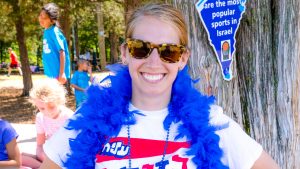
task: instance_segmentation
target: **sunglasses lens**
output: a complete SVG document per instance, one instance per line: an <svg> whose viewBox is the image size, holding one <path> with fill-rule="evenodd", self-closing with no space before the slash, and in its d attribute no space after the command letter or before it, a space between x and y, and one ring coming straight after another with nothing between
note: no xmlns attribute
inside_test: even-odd
<svg viewBox="0 0 300 169"><path fill-rule="evenodd" d="M171 44L162 44L158 45L152 44L149 42L145 42L141 40L132 39L128 39L126 43L127 43L130 55L135 58L138 59L144 59L148 57L151 52L154 48L157 48L160 54L160 57L162 61L169 63L175 63L179 61L182 53L185 51L185 47L181 45Z"/></svg>
<svg viewBox="0 0 300 169"><path fill-rule="evenodd" d="M162 56L160 56L163 61L170 63L174 63L178 62L180 58L183 51L183 49L176 45L162 45L160 48L160 55Z"/></svg>
<svg viewBox="0 0 300 169"><path fill-rule="evenodd" d="M131 56L137 59L142 59L147 58L147 57L151 50L150 46L151 45L144 42L136 40L131 40L127 42L130 54L131 54Z"/></svg>

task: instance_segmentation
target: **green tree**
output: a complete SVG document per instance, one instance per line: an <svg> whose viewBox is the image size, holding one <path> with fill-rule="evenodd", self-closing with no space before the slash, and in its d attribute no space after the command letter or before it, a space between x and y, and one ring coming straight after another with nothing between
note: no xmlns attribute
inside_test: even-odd
<svg viewBox="0 0 300 169"><path fill-rule="evenodd" d="M23 91L23 96L27 96L29 95L29 91L32 87L32 82L31 71L29 65L28 53L26 43L25 31L24 14L28 12L28 13L32 12L29 9L28 5L32 5L29 1L23 2L25 1L11 0L5 0L9 6L7 6L7 8L11 8L11 10L9 14L8 13L9 18L14 24L16 32L16 39L18 43L20 54L20 58L22 66L23 76L23 82L24 86Z"/></svg>
<svg viewBox="0 0 300 169"><path fill-rule="evenodd" d="M76 22L78 25L78 34L80 45L79 45L81 55L82 54L84 54L85 50L85 49L98 46L97 43L98 42L97 35L97 25L95 17L95 14L93 16L93 13L95 13L94 8L94 6L93 4L89 4L81 8L74 12L76 13L75 19L76 17Z"/></svg>
<svg viewBox="0 0 300 169"><path fill-rule="evenodd" d="M11 14L11 10L12 10L6 2L2 1L0 1L0 41L0 59L1 63L8 59L7 49L15 38L15 29L11 29L14 28L14 24L12 20L8 17L7 17L10 12Z"/></svg>
<svg viewBox="0 0 300 169"><path fill-rule="evenodd" d="M115 63L120 60L119 59L119 53L118 49L120 44L119 39L124 36L124 10L123 5L114 1L106 1L104 4L104 24L106 32L106 38L107 36L109 40L110 50L110 61L111 63ZM110 11L115 11L113 12Z"/></svg>

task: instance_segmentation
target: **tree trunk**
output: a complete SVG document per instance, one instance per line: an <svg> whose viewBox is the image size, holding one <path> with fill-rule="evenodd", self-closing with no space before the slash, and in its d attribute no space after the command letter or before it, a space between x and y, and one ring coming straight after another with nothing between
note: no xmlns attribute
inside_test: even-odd
<svg viewBox="0 0 300 169"><path fill-rule="evenodd" d="M111 51L110 49L111 64L115 63L120 59L118 59L119 57L118 52L119 40L117 34L115 32L111 32L109 35L110 45Z"/></svg>
<svg viewBox="0 0 300 169"><path fill-rule="evenodd" d="M1 65L3 61L3 43L0 39L0 60L1 64L0 62Z"/></svg>
<svg viewBox="0 0 300 169"><path fill-rule="evenodd" d="M69 0L65 0L64 2L63 11L59 21L60 21L61 26L61 30L62 29L66 39L68 43L69 51L71 51L70 48L71 50L70 45L71 47L70 39L71 41L70 36L71 36L70 17L70 2Z"/></svg>
<svg viewBox="0 0 300 169"><path fill-rule="evenodd" d="M233 74L234 78L229 82L224 81L222 77L220 68L215 55L209 45L207 34L201 22L194 5L199 0L172 0L172 3L183 11L189 26L189 33L191 53L190 64L190 73L196 78L201 78L200 82L197 86L203 93L216 95L217 103L224 108L225 113L240 123L249 134L263 146L266 151L270 153L283 169L300 169L300 118L299 114L300 110L300 71L299 73L300 59L299 43L300 39L299 29L300 21L300 6L298 0L284 0L280 1L272 0L247 1L245 13L236 36L236 57L233 64Z"/></svg>
<svg viewBox="0 0 300 169"><path fill-rule="evenodd" d="M78 32L78 28L77 19L74 24L74 35L75 47L74 45L76 53L76 58L78 59L80 54L79 47L79 43Z"/></svg>
<svg viewBox="0 0 300 169"><path fill-rule="evenodd" d="M36 54L37 56L37 62L36 66L40 67L40 65L42 57L42 48L41 44L39 44L37 50Z"/></svg>
<svg viewBox="0 0 300 169"><path fill-rule="evenodd" d="M65 37L68 44L68 46L69 54L71 55L71 32L70 13L70 2L69 0L65 0L64 3L63 7L63 11L59 21L60 21L61 27L63 31ZM72 90L70 84L70 79L68 79L68 84L67 82L66 87L68 94L71 94L72 92ZM71 66L72 64L70 59L70 64ZM71 58L71 56L68 56L70 57L71 60Z"/></svg>
<svg viewBox="0 0 300 169"><path fill-rule="evenodd" d="M23 16L21 15L20 8L18 5L19 4L13 4L13 8L15 13L16 13L14 21L16 29L16 36L20 52L20 58L22 67L21 67L23 74L23 82L24 88L23 86L23 91L22 95L24 96L28 96L29 94L29 92L32 87L32 80L30 67L29 62L27 49L25 37L24 27Z"/></svg>
<svg viewBox="0 0 300 169"><path fill-rule="evenodd" d="M141 0L124 0L124 4L125 18L124 16L125 20L125 24L127 20L127 18L126 14L129 10L130 11L137 7L141 2Z"/></svg>
<svg viewBox="0 0 300 169"><path fill-rule="evenodd" d="M102 7L101 3L103 2L99 2L97 3L96 4L97 19L98 27L98 44L100 52L100 62L101 70L105 70L106 64L106 58L105 37L104 29L103 14Z"/></svg>
<svg viewBox="0 0 300 169"><path fill-rule="evenodd" d="M126 15L128 12L133 10L139 6L144 0L124 0L124 15L125 13L124 18L125 23L127 23L127 15Z"/></svg>
<svg viewBox="0 0 300 169"><path fill-rule="evenodd" d="M299 12L300 8L299 1L295 0L285 0L281 1L269 0L263 0L258 3L249 0L247 7L252 9L256 9L256 12L247 11L238 35L237 56L242 56L237 58L239 72L239 79L241 95L241 101L245 103L243 108L245 115L249 117L251 133L273 156L282 168L291 169L300 168L300 151L299 147L300 143L300 127L299 125L300 99L299 95L300 91L300 83L299 68L300 64L299 39Z"/></svg>

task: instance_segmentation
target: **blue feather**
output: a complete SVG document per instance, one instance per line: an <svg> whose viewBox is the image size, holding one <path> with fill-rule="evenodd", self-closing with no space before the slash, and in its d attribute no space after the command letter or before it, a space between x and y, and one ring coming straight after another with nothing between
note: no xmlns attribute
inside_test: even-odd
<svg viewBox="0 0 300 169"><path fill-rule="evenodd" d="M135 124L134 113L139 113L135 111L128 111L128 106L131 99L131 78L129 74L128 67L122 65L117 64L107 67L116 75L110 75L101 82L110 82L106 87L95 84L88 89L88 99L77 111L74 119L69 122L66 128L70 130L80 130L80 134L74 139L70 140L71 154L68 154L68 159L64 164L66 168L75 169L86 169L95 168L95 157L101 150L103 146L110 138L118 135L123 125L131 125ZM172 93L171 100L168 106L169 112L164 121L164 127L166 131L170 123L174 123L183 122L178 128L178 134L175 139L186 137L190 142L191 146L187 154L194 155L193 162L197 165L197 169L227 169L228 167L222 164L221 159L223 153L219 146L219 137L215 132L217 128L209 124L209 113L210 105L214 103L215 98L203 95L192 86L199 81L194 80L189 76L187 66L179 72L172 88Z"/></svg>

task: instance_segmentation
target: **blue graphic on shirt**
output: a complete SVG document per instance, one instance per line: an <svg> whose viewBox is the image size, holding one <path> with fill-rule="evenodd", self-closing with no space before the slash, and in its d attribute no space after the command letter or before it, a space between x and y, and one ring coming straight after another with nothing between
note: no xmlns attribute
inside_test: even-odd
<svg viewBox="0 0 300 169"><path fill-rule="evenodd" d="M171 166L177 166L177 168L186 169L188 168L188 164L189 158L187 157L182 157L176 152L187 144L187 142L169 142L168 147L168 151L167 149L164 156L161 151L156 151L157 147L163 148L158 144L165 144L164 140L160 141L156 140L138 139L132 138L130 143L141 145L146 145L150 148L143 147L143 148L134 149L130 150L130 146L128 144L128 138L124 137L120 138L116 137L105 144L97 157L96 163L108 162L122 159L121 164L116 168L124 169L128 169L128 164L127 162L130 158L133 162L135 160L139 160L138 164L132 162L131 169L165 169ZM153 156L157 160L145 160L145 158L153 158ZM101 169L110 168L107 166L102 166L101 164Z"/></svg>
<svg viewBox="0 0 300 169"><path fill-rule="evenodd" d="M166 160L164 161L155 163L155 169L166 169L166 166L169 165L169 160ZM135 168L130 168L133 169L154 169L154 165L153 165L145 164L147 165L143 165L142 168L137 167ZM121 169L129 169L125 166L123 167L119 168ZM182 169L184 169L183 167Z"/></svg>
<svg viewBox="0 0 300 169"><path fill-rule="evenodd" d="M123 158L129 154L129 146L128 146L124 144L122 143L124 142L119 141L118 142L108 143L104 144L106 145L104 146L101 154L104 155L113 156L117 158Z"/></svg>
<svg viewBox="0 0 300 169"><path fill-rule="evenodd" d="M200 0L196 3L196 7L202 22L208 34L209 39L210 43L214 50L215 54L216 54L222 70L224 80L232 80L232 74L231 67L234 51L235 53L235 41L236 43L235 37L242 15L245 11L245 6L246 0Z"/></svg>
<svg viewBox="0 0 300 169"><path fill-rule="evenodd" d="M50 28L44 30L43 41L43 53L42 58L44 69L44 74L49 77L52 78L58 78L59 74L60 64L60 50L64 51L65 55L65 71L64 71L67 78L70 78L70 59L68 47L67 42L63 34L60 30L60 29L55 26L51 26Z"/></svg>
<svg viewBox="0 0 300 169"><path fill-rule="evenodd" d="M161 161L155 164L156 167L159 167L159 169L165 169L165 168L169 163L169 161L167 160L163 161Z"/></svg>

